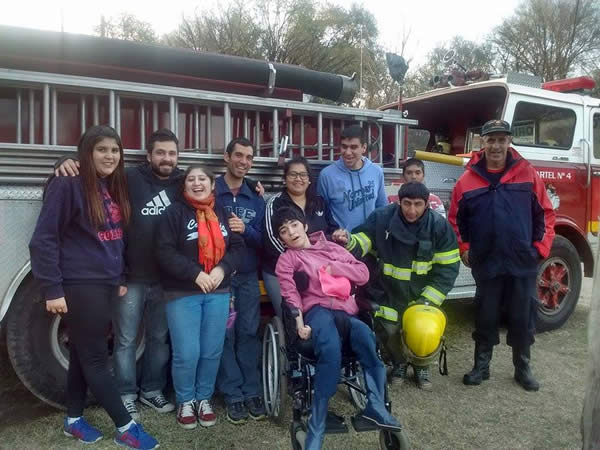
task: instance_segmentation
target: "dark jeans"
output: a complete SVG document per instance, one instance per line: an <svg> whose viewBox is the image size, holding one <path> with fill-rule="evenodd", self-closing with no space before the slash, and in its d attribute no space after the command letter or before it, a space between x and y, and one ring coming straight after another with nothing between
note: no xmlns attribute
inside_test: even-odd
<svg viewBox="0 0 600 450"><path fill-rule="evenodd" d="M315 392L315 398L329 398L335 394L340 376L342 359L342 343L331 310L318 306L313 306L305 316L305 323L311 327L315 353L317 360L314 386ZM376 352L376 342L374 332L363 322L355 316L348 316L350 326L349 339L351 349L358 359L363 370L372 374L374 379L378 379L385 375L385 369Z"/></svg>
<svg viewBox="0 0 600 450"><path fill-rule="evenodd" d="M170 352L168 342L168 329L162 287L158 284L129 283L127 294L122 298L116 298L114 303L113 318L115 333L115 348L114 352L115 372L121 396L125 399L136 400L138 391L136 369L136 351L138 330L143 318L145 338L145 351L143 357L142 373L140 386L142 396L150 398L162 393L167 383L167 374Z"/></svg>
<svg viewBox="0 0 600 450"><path fill-rule="evenodd" d="M500 319L502 304L506 309L508 324L507 345L519 347L532 345L534 341L535 323L535 317L531 317L536 312L536 277L529 277L500 276L492 279L477 281L475 330L473 334L474 340L488 346L499 344L498 324Z"/></svg>
<svg viewBox="0 0 600 450"><path fill-rule="evenodd" d="M65 295L68 311L64 316L69 330L70 358L67 381L67 416L72 417L82 416L85 403L86 392L88 387L100 404L107 412L117 427L124 426L132 420L123 404L116 385L108 366L108 356L107 337L111 321L111 303L118 293L118 286L95 284L78 284L76 285L64 285Z"/></svg>
<svg viewBox="0 0 600 450"><path fill-rule="evenodd" d="M260 341L257 335L260 318L260 294L256 272L250 273L238 273L232 279L231 285L233 294L235 298L235 307L237 314L234 326L227 330L218 378L218 389L223 393L226 403L240 402L251 398L260 396L260 388L258 362L260 351Z"/></svg>

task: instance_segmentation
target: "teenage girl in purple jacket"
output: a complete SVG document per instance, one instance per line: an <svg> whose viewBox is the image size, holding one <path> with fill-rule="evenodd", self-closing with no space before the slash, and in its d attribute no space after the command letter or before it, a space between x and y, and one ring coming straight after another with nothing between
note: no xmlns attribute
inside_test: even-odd
<svg viewBox="0 0 600 450"><path fill-rule="evenodd" d="M67 415L64 420L64 434L86 443L94 443L102 438L100 431L88 424L83 417L86 393L88 388L109 415L117 428L114 439L117 444L130 448L151 449L158 447L158 442L144 431L141 425L134 422L122 403L120 395L109 369L106 337L111 323L111 303L127 292L123 284L124 257L123 227L129 222L130 210L124 171L123 150L120 138L113 128L106 126L94 126L85 132L78 145L79 176L53 178L47 185L44 201L30 245L31 264L34 277L40 284L48 312L63 315L69 330L70 354L66 397Z"/></svg>

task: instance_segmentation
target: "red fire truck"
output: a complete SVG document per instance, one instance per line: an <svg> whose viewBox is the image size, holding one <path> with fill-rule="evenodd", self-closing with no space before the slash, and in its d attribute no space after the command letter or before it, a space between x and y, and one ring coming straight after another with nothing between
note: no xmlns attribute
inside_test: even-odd
<svg viewBox="0 0 600 450"><path fill-rule="evenodd" d="M538 275L538 330L548 330L560 327L571 314L579 298L583 275L592 277L594 262L591 242L597 243L600 211L600 100L582 94L595 86L593 80L584 77L543 83L536 77L512 73L505 77L456 86L451 84L404 100L400 109L397 103L384 106L381 110L402 109L407 117L417 120L419 125L410 129L407 134L410 150L419 150L416 155L426 162L426 184L447 203L454 184L463 171L469 153L481 149L480 134L482 124L491 119L503 119L512 124L514 148L535 166L545 185L557 215L555 230L556 235L550 256L540 264ZM452 294L466 297L474 295L474 282L467 268L463 266Z"/></svg>
<svg viewBox="0 0 600 450"><path fill-rule="evenodd" d="M122 136L127 164L145 160L145 139L154 130L164 126L176 131L180 141L180 167L200 161L218 173L224 173L223 148L232 137L246 136L255 144L256 154L251 176L262 181L268 191L281 189L282 169L278 165L279 156L305 155L318 170L337 158L336 144L341 129L349 122L361 122L366 129L371 146L370 157L376 162L387 162L384 171L387 184L397 182L400 175L398 164L404 151L402 147L405 125L417 125L394 111L375 111L304 101L306 94L342 103L350 102L356 90L356 83L351 78L308 70L300 67L116 40L0 26L0 241L3 249L0 255L0 328L6 340L11 363L22 382L42 400L58 406L63 404L68 362L68 333L60 317L46 312L30 270L28 246L41 205L42 186L60 156L74 152L80 135L88 126L104 123L114 126ZM140 339L137 355L141 356L145 345Z"/></svg>

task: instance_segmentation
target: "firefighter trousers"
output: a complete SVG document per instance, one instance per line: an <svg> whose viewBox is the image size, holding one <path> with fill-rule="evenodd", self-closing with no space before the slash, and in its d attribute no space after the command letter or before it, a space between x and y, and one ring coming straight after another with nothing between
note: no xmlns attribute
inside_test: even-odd
<svg viewBox="0 0 600 450"><path fill-rule="evenodd" d="M487 347L500 344L498 328L502 313L506 313L508 331L507 336L507 345L520 348L530 346L534 341L536 309L537 302L536 295L536 277L519 277L504 275L491 279L477 280L475 330L473 334L473 339Z"/></svg>

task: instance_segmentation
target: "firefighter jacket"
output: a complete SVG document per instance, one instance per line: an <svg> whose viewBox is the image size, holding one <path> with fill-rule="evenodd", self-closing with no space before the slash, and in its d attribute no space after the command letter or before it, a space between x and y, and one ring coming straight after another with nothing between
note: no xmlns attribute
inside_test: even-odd
<svg viewBox="0 0 600 450"><path fill-rule="evenodd" d="M554 237L555 214L544 185L532 165L511 147L507 154L507 161L504 171L500 174L487 171L483 150L474 154L454 188L448 218L457 235L461 253L469 250L469 263L476 281L490 279L503 275L527 277L536 275L538 262L549 255Z"/></svg>
<svg viewBox="0 0 600 450"><path fill-rule="evenodd" d="M376 280L369 281L379 283L384 291L387 306L392 308L382 308L383 313L376 314L392 321L398 321L398 313L402 312L411 301L423 301L440 306L452 288L458 274L460 257L455 234L449 224L442 216L428 208L416 223L407 223L401 215L400 207L396 204L390 204L371 213L366 222L355 229L346 247L357 257L365 257L368 253L377 252L377 261Z"/></svg>

